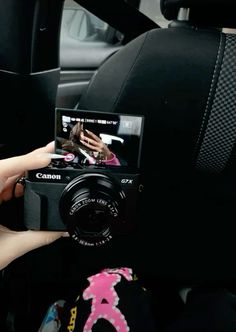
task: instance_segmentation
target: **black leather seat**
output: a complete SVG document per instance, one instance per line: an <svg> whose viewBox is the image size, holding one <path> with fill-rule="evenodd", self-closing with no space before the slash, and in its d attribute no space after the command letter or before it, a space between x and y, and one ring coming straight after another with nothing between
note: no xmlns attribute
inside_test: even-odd
<svg viewBox="0 0 236 332"><path fill-rule="evenodd" d="M135 39L105 62L97 72L79 105L83 109L145 115L145 127L142 160L142 171L145 181L145 188L140 221L140 234L137 240L142 254L147 258L139 264L141 269L155 271L156 275L198 280L233 280L236 276L236 266L234 262L235 240L234 226L236 209L236 182L235 159L236 117L236 90L235 86L236 46L236 35L222 32L223 27L236 28L236 17L234 13L234 0L162 0L161 5L162 12L166 18L172 21L168 28L151 30Z"/></svg>

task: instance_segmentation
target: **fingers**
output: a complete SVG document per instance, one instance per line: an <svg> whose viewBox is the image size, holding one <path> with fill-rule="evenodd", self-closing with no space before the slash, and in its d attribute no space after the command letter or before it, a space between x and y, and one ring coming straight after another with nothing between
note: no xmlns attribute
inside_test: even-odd
<svg viewBox="0 0 236 332"><path fill-rule="evenodd" d="M0 160L0 175L2 179L6 178L19 174L23 173L27 170L29 170L44 167L48 165L50 163L51 159L50 154L46 152L44 152L44 150L39 149L38 153L30 153L25 155L9 158L2 160ZM33 156L34 158L31 157Z"/></svg>
<svg viewBox="0 0 236 332"><path fill-rule="evenodd" d="M0 192L2 191L8 178L12 178L11 183L15 176L16 177L28 170L30 170L45 167L50 163L52 157L52 153L54 150L54 142L50 142L47 146L39 148L27 154L20 156L5 159L0 161Z"/></svg>
<svg viewBox="0 0 236 332"><path fill-rule="evenodd" d="M98 144L94 141L90 139L86 138L87 142L84 140L80 140L81 143L85 146L91 150L100 152L100 150L101 150L99 146L96 145Z"/></svg>
<svg viewBox="0 0 236 332"><path fill-rule="evenodd" d="M90 149L94 151L101 152L104 144L100 138L91 132L87 130L86 131L88 134L88 136L85 136L82 132L80 142L85 146Z"/></svg>
<svg viewBox="0 0 236 332"><path fill-rule="evenodd" d="M48 245L62 237L67 237L69 236L67 232L38 231L26 231L18 232L12 231L6 228L7 227L0 226L0 244L1 248L0 255L0 269L2 269L15 259L21 256L30 251L43 246Z"/></svg>
<svg viewBox="0 0 236 332"><path fill-rule="evenodd" d="M32 155L44 153L53 153L55 150L55 142L53 141L49 143L46 146L38 148L29 153L28 154L28 155Z"/></svg>
<svg viewBox="0 0 236 332"><path fill-rule="evenodd" d="M70 235L66 232L56 231L34 231L30 230L28 231L23 232L22 236L24 239L24 244L22 240L22 249L26 252L38 248L42 246L48 245L52 243L58 239L62 237L67 237Z"/></svg>
<svg viewBox="0 0 236 332"><path fill-rule="evenodd" d="M101 141L101 139L96 135L92 132L86 129L86 133L93 139L94 139L95 142L100 143Z"/></svg>
<svg viewBox="0 0 236 332"><path fill-rule="evenodd" d="M15 175L17 176L13 176L7 179L3 186L2 190L0 193L0 200L3 201L7 201L11 199L13 194L13 189L14 191L14 197L19 197L23 195L24 191L24 186L19 184L16 184L16 181L22 176L20 175ZM15 190L14 188L15 186ZM22 175L23 177L23 174Z"/></svg>

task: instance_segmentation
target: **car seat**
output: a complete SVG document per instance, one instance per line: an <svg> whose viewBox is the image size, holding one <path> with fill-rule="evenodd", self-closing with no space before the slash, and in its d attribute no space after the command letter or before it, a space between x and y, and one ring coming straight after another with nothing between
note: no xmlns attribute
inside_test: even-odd
<svg viewBox="0 0 236 332"><path fill-rule="evenodd" d="M235 28L234 0L162 0L161 10L166 19L171 20L168 28L150 30L129 43L116 53L101 66L93 78L85 94L80 101L78 108L83 109L130 114L141 114L145 116L145 125L141 164L141 170L144 180L144 194L140 210L140 232L137 238L137 258L141 253L146 259L136 262L141 270L161 277L190 282L213 281L228 282L236 277L236 267L234 263L234 244L235 240L234 223L236 192L235 159L236 113L235 67L236 63L236 35L224 32L223 28Z"/></svg>

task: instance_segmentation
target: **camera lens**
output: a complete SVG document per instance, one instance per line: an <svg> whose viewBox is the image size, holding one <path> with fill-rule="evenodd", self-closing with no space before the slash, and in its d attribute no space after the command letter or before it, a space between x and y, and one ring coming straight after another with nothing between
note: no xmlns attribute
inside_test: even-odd
<svg viewBox="0 0 236 332"><path fill-rule="evenodd" d="M97 246L102 245L111 240L114 231L116 231L122 223L124 212L124 205L125 195L120 185L115 178L107 174L94 172L84 172L72 180L65 188L62 193L59 204L60 215L68 230L72 237L81 244L87 246Z"/></svg>

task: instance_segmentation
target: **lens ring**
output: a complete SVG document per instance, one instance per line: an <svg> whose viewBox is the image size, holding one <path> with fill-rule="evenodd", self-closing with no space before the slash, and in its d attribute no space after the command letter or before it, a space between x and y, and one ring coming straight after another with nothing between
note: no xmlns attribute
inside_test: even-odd
<svg viewBox="0 0 236 332"><path fill-rule="evenodd" d="M100 245L104 244L112 238L113 229L120 222L120 218L123 218L124 204L125 195L118 181L111 176L98 172L84 172L81 173L69 183L63 190L59 203L59 209L62 220L65 224L69 232L74 239L81 244L89 246Z"/></svg>

